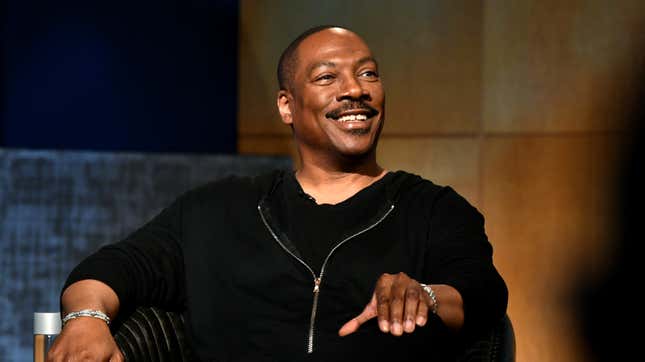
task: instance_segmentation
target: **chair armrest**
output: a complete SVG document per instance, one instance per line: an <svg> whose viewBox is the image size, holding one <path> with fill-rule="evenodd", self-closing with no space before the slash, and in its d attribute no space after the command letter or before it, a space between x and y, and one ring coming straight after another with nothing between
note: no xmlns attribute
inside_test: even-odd
<svg viewBox="0 0 645 362"><path fill-rule="evenodd" d="M515 362L515 337L513 327L509 318L506 314L493 328L489 333L471 343L464 351L463 355L457 360L460 362Z"/></svg>
<svg viewBox="0 0 645 362"><path fill-rule="evenodd" d="M194 359L186 339L183 318L179 312L167 311L154 307L139 307L130 315L125 318L114 333L115 340L127 362L161 361L159 362L190 361Z"/></svg>
<svg viewBox="0 0 645 362"><path fill-rule="evenodd" d="M179 312L167 311L154 307L139 307L120 324L113 335L127 362L139 362L158 361L163 362L192 361L194 356L188 345L185 335L183 318ZM463 362L515 362L515 339L513 325L506 314L494 327L490 332L467 347L458 361Z"/></svg>

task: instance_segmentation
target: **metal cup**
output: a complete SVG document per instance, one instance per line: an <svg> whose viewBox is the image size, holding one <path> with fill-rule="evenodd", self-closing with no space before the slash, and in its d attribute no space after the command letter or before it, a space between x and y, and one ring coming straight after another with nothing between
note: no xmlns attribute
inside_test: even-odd
<svg viewBox="0 0 645 362"><path fill-rule="evenodd" d="M61 328L61 318L59 312L41 313L36 312L34 315L34 346L33 350L34 354L34 362L43 362L46 360L46 356L57 335L60 334Z"/></svg>

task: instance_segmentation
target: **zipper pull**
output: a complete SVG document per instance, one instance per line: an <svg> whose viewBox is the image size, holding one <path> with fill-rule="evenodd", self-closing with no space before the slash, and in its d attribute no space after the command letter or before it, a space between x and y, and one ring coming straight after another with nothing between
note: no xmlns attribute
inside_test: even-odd
<svg viewBox="0 0 645 362"><path fill-rule="evenodd" d="M313 291L314 293L318 293L320 288L320 282L321 282L320 278L315 278L314 281L314 287Z"/></svg>

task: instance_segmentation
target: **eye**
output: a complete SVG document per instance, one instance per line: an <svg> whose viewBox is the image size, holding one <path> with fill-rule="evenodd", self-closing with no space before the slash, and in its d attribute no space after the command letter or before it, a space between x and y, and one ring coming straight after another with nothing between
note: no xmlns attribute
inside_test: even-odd
<svg viewBox="0 0 645 362"><path fill-rule="evenodd" d="M373 79L374 80L379 78L377 77L379 77L377 72L373 70L368 70L360 73L360 77L369 79Z"/></svg>
<svg viewBox="0 0 645 362"><path fill-rule="evenodd" d="M314 82L321 85L326 85L332 83L336 77L335 76L334 74L326 73L323 74L318 76L314 78Z"/></svg>

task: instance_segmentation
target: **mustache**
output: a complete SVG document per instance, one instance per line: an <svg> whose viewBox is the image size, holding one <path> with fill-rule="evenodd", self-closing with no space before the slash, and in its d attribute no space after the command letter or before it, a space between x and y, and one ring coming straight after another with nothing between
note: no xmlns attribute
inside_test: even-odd
<svg viewBox="0 0 645 362"><path fill-rule="evenodd" d="M328 118L338 119L342 113L347 111L354 110L361 110L366 111L368 119L372 117L379 114L378 110L372 107L368 104L362 101L348 101L337 108L330 111L324 115Z"/></svg>

